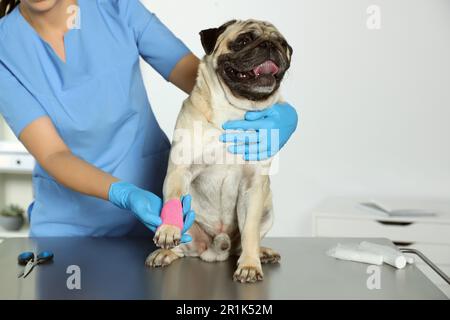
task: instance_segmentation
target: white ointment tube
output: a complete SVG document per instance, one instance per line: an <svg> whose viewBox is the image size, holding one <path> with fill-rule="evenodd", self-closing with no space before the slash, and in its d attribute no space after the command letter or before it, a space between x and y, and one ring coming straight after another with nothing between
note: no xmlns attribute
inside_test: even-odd
<svg viewBox="0 0 450 320"><path fill-rule="evenodd" d="M383 261L383 257L379 254L374 253L370 251L360 249L358 246L346 246L339 244L335 247L334 247L327 252L327 256L328 255L337 259L344 260L359 262L375 265L382 265Z"/></svg>
<svg viewBox="0 0 450 320"><path fill-rule="evenodd" d="M405 256L401 252L396 249L392 247L376 244L364 241L360 243L359 248L365 251L368 251L382 256L384 262L399 269L403 269L407 264L407 260Z"/></svg>

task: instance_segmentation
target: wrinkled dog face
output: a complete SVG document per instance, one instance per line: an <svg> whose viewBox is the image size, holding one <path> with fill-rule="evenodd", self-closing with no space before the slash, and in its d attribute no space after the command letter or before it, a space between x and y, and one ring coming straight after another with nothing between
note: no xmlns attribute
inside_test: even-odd
<svg viewBox="0 0 450 320"><path fill-rule="evenodd" d="M292 54L292 49L286 40L272 24L265 22L253 20L245 21L231 21L218 28L205 30L200 33L203 46L207 54L215 60L217 74L236 98L259 102L267 100L278 90L286 72L289 68Z"/></svg>

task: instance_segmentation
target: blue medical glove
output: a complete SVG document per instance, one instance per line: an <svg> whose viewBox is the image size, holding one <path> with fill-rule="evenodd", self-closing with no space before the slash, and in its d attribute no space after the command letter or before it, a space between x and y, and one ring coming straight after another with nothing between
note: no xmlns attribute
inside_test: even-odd
<svg viewBox="0 0 450 320"><path fill-rule="evenodd" d="M185 233L191 228L195 221L195 213L191 208L192 197L189 194L184 196L181 199L183 210L184 226L182 232L181 242L183 243L187 243L192 241L192 237L189 235Z"/></svg>
<svg viewBox="0 0 450 320"><path fill-rule="evenodd" d="M139 188L131 183L123 182L116 182L111 185L109 192L109 201L116 205L119 208L132 211L139 220L149 229L154 232L162 223L160 216L163 204L161 198L150 192ZM195 218L195 213L191 209L191 195L182 197L184 224L184 228L182 231L181 243L186 243L192 241L192 237L184 233L193 225Z"/></svg>
<svg viewBox="0 0 450 320"><path fill-rule="evenodd" d="M246 161L256 161L265 160L275 155L286 143L297 128L298 120L298 116L296 110L290 104L284 103L280 103L262 111L251 111L246 113L245 120L229 121L223 125L223 130L239 130L242 132L225 133L220 138L221 142L234 143L228 147L228 152L236 154L241 154Z"/></svg>

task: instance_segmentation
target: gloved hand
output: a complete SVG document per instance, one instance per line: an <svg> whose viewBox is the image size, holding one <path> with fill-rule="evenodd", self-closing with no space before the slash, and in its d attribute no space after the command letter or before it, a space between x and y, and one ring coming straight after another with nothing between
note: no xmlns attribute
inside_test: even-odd
<svg viewBox="0 0 450 320"><path fill-rule="evenodd" d="M156 195L148 191L139 188L131 183L123 182L116 182L111 185L109 192L109 201L111 202L120 208L132 211L139 220L149 229L154 232L162 223L160 216L163 204L161 199ZM184 233L193 225L195 218L195 214L191 209L191 195L182 197L184 221L184 227L182 231L181 243L186 243L192 241L192 237Z"/></svg>
<svg viewBox="0 0 450 320"><path fill-rule="evenodd" d="M246 113L245 120L229 121L223 125L223 130L242 130L242 132L226 133L221 136L220 140L225 143L234 143L227 148L230 153L241 154L246 161L256 161L265 160L277 154L281 148L285 145L297 127L298 121L298 116L296 110L289 104L283 103L281 104L276 104L269 108L262 111L250 111Z"/></svg>

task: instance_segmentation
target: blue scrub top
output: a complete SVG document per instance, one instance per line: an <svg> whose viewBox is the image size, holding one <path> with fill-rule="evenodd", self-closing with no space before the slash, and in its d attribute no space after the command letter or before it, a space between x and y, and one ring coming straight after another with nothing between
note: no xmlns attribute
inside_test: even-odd
<svg viewBox="0 0 450 320"><path fill-rule="evenodd" d="M17 7L13 12L0 20L0 112L17 136L33 121L45 116L51 119L61 137L75 155L95 166L119 178L160 195L166 170L170 143L158 124L151 109L144 85L139 65L139 56L143 58L167 80L178 61L189 53L188 48L166 28L156 16L150 12L137 0L78 0L80 19L79 29L71 29L65 36L66 63L64 63L23 17ZM30 208L31 236L120 236L149 234L131 213L118 208L106 201L74 192L60 185L41 166L36 165L33 174L34 201Z"/></svg>

